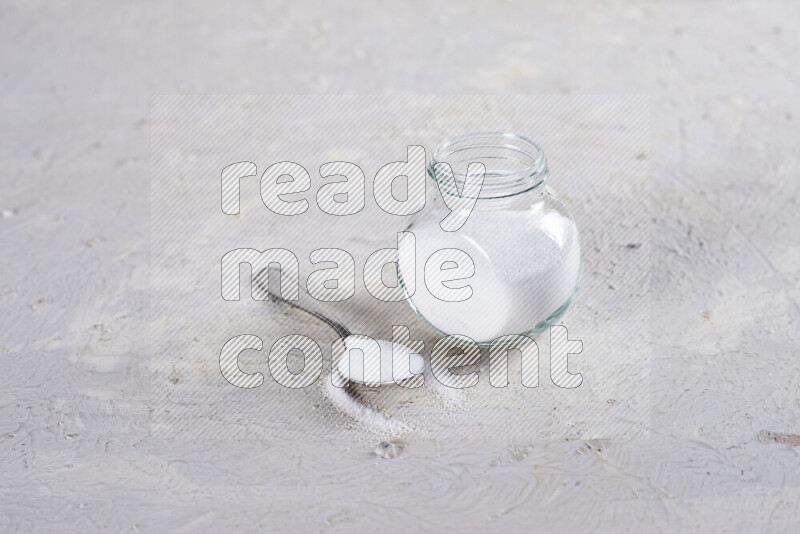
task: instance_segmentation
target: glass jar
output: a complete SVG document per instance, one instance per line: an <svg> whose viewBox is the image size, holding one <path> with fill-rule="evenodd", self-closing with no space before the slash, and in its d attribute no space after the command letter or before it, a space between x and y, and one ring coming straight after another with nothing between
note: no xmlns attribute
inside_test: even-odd
<svg viewBox="0 0 800 534"><path fill-rule="evenodd" d="M554 322L567 310L579 287L581 272L578 230L568 210L553 190L545 185L549 172L545 155L534 142L511 133L488 132L467 134L448 140L434 151L427 171L434 185L427 188L427 201L424 210L410 216L406 230L414 234L416 250L414 256L400 255L398 264L399 280L405 289L403 273L414 267L417 283L408 301L417 314L441 335L462 334L485 346L501 336L512 334L537 335ZM454 231L445 231L440 223L455 209L465 214L474 199L474 206L462 226ZM467 168L473 162L484 163L485 173L481 190L469 190ZM440 291L430 291L436 282L448 288L472 288L467 299L443 300ZM455 267L461 268L461 280L431 282L431 276ZM433 253L446 251L434 257L445 262L431 262ZM447 254L454 260L447 265ZM463 251L468 257L451 249Z"/></svg>

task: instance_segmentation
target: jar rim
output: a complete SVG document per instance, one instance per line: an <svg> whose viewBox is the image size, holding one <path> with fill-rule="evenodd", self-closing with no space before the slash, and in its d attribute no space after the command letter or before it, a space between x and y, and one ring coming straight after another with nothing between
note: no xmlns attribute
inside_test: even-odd
<svg viewBox="0 0 800 534"><path fill-rule="evenodd" d="M540 186L548 179L549 171L544 153L538 145L528 138L514 133L498 131L488 131L463 134L446 140L434 150L428 169L429 176L439 184L444 193L460 196L459 191L451 191L452 187L442 188L442 185L453 184L449 174L443 171L441 164L447 164L459 189L463 192L468 164L472 162L482 162L487 170L478 198L498 198L516 195Z"/></svg>

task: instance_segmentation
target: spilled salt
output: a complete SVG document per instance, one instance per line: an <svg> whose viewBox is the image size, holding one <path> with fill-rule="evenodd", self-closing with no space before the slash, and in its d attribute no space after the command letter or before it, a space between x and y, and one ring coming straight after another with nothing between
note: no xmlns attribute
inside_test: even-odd
<svg viewBox="0 0 800 534"><path fill-rule="evenodd" d="M406 421L401 421L390 417L353 397L345 387L339 387L333 383L343 384L347 381L335 368L324 382L322 392L337 410L350 418L363 429L369 432L391 438L399 437L420 428ZM429 368L423 371L424 379L424 386L413 391L426 391L432 393L441 403L447 411L463 410L467 404L467 395L463 389L449 387L441 383L434 377ZM381 388L394 386L382 384Z"/></svg>
<svg viewBox="0 0 800 534"><path fill-rule="evenodd" d="M324 383L323 392L336 409L352 419L365 430L390 437L395 437L403 435L411 431L413 427L405 422L391 419L384 414L359 401L351 396L345 389L335 386L329 378Z"/></svg>

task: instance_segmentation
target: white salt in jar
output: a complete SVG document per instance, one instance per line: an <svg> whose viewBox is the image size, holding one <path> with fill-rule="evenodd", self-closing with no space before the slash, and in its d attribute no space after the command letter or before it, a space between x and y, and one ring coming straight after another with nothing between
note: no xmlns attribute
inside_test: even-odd
<svg viewBox="0 0 800 534"><path fill-rule="evenodd" d="M581 274L578 230L567 208L545 183L549 173L546 159L541 149L528 139L514 134L489 132L463 135L443 143L433 154L427 173L435 183L429 188L425 209L411 216L406 231L414 234L416 251L413 257L401 254L398 263L401 285L411 269L415 269L417 283L409 302L419 316L440 333L466 335L481 344L488 344L502 336L512 334L536 335L553 323L566 311L578 289ZM429 258L438 250L457 249L467 254L474 265L474 275L460 260L450 265L433 265L434 269L458 266L464 274L463 279L443 283L448 288L471 287L469 298L450 302L439 298L430 278L426 281L426 263L432 268ZM484 163L485 169L483 184L479 191L468 187L467 167L472 162ZM440 224L454 209L469 214L461 227L454 231L445 231ZM474 199L474 206L469 213L468 206ZM465 198L457 199L460 192Z"/></svg>

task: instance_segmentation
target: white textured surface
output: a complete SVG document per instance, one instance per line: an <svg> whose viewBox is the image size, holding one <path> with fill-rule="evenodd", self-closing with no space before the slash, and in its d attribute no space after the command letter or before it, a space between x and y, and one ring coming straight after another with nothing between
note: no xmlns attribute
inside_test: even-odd
<svg viewBox="0 0 800 534"><path fill-rule="evenodd" d="M800 519L800 429L799 194L798 119L800 6L793 2L569 3L466 3L456 6L434 2L382 5L286 3L268 7L256 2L113 5L13 2L0 6L1 94L0 343L3 373L0 379L0 525L10 530L173 530L363 531L369 528L438 532L445 525L462 530L545 531L789 530ZM150 94L179 92L236 93L530 92L647 93L652 95L654 294L653 412L649 437L617 443L570 441L542 445L519 443L479 451L448 442L409 441L395 459L382 459L367 442L307 450L290 443L171 442L148 437L148 154Z"/></svg>
<svg viewBox="0 0 800 534"><path fill-rule="evenodd" d="M287 156L315 170L333 153L348 154L370 175L415 142L431 148L453 132L500 129L542 135L553 172L551 182L569 202L582 233L584 279L579 297L563 320L574 336L587 342L577 365L587 377L587 386L564 392L546 377L537 389L524 388L517 378L508 388L492 388L486 378L468 390L469 408L459 413L446 413L427 388L416 392L387 388L367 395L386 415L403 419L430 439L453 442L478 440L461 447L482 449L486 441L628 438L640 432L649 412L648 310L649 232L649 106L643 97L523 96L420 96L336 97L312 95L284 97L176 97L154 98L151 128L152 144L151 320L152 388L148 404L152 435L185 439L207 437L289 439L310 448L322 437L331 445L365 439L362 433L338 435L336 426L350 423L333 415L312 386L300 392L281 386L265 355L282 335L309 334L327 355L333 331L307 315L249 298L227 303L220 298L220 256L237 246L284 247L298 256L300 281L312 275L311 252L320 247L338 247L353 255L356 273L355 294L344 302L323 304L323 314L335 313L351 331L381 339L391 338L391 325L407 325L413 339L422 338L433 367L433 347L440 340L404 302L382 302L369 294L360 278L373 251L397 244L396 232L408 227L409 220L386 213L375 203L373 180L367 180L365 194L370 200L358 214L332 218L310 206L308 212L290 217L278 216L263 207L256 178L241 180L241 213L232 218L218 211L219 169L246 156L263 167ZM217 354L223 344L240 333L258 334L265 350L241 354L242 370L268 374L258 390L236 390L220 376ZM505 256L492 267L513 268L526 254L543 252L518 221L507 221L505 236L523 255L498 247ZM440 242L439 247L454 246L480 257L463 232L470 231L476 240L476 223L507 218L513 213L506 209L473 214L459 235ZM496 319L507 296L500 292L482 302L477 288L466 311L456 302L452 314ZM547 335L539 337L542 375L551 375ZM429 258L433 251L418 227L411 228L417 235L417 259ZM471 325L455 330L479 339L480 333ZM440 218L428 205L423 215L437 225ZM489 269L478 262L472 284ZM517 354L509 366L517 374ZM300 296L300 306L311 301Z"/></svg>

